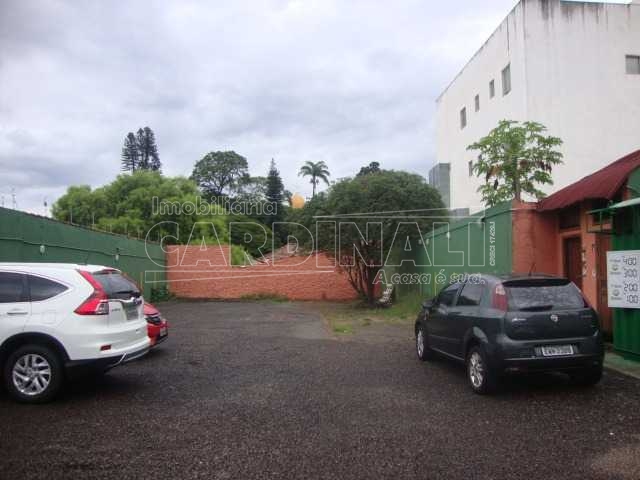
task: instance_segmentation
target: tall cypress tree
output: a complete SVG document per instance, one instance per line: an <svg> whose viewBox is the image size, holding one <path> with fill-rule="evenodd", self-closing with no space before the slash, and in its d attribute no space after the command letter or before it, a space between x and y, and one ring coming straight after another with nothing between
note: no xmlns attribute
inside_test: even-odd
<svg viewBox="0 0 640 480"><path fill-rule="evenodd" d="M133 173L139 166L139 157L138 146L137 142L136 137L133 132L129 132L125 138L121 156L122 170L125 171L130 171Z"/></svg>
<svg viewBox="0 0 640 480"><path fill-rule="evenodd" d="M125 138L121 156L122 170L127 171L145 170L160 171L161 167L159 156L154 133L150 127L138 128L137 133L129 132Z"/></svg>
<svg viewBox="0 0 640 480"><path fill-rule="evenodd" d="M278 170L277 169L274 161L272 158L266 182L266 195L267 202L271 204L274 213L265 216L266 225L272 226L274 222L279 221L283 218L282 205L284 197L284 186Z"/></svg>
<svg viewBox="0 0 640 480"><path fill-rule="evenodd" d="M144 129L144 153L146 161L146 169L156 171L161 169L161 163L159 158L158 149L156 143L155 135L152 129L147 126Z"/></svg>
<svg viewBox="0 0 640 480"><path fill-rule="evenodd" d="M143 129L139 128L136 133L136 142L139 156L138 161L139 169L147 170L148 160L148 155L146 152L146 142L145 133Z"/></svg>

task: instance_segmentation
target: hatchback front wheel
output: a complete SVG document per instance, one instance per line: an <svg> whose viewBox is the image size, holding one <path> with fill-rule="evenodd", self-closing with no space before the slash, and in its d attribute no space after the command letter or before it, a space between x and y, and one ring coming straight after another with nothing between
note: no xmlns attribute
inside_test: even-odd
<svg viewBox="0 0 640 480"><path fill-rule="evenodd" d="M429 346L427 332L424 326L420 325L417 329L416 334L416 351L418 358L422 361L429 360L433 358L433 352Z"/></svg>

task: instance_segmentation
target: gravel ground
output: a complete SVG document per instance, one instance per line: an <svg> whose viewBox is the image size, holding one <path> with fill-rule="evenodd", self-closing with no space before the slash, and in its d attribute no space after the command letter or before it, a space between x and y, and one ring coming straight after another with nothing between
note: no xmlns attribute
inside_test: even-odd
<svg viewBox="0 0 640 480"><path fill-rule="evenodd" d="M640 468L640 381L609 372L595 389L572 388L562 376L523 377L509 381L501 393L492 397L478 397L467 387L463 369L443 360L424 365L415 358L411 327L371 326L366 333L335 339L327 333L322 319L305 305L262 303L174 303L163 304L160 309L172 322L171 338L142 360L113 370L102 379L73 385L56 403L40 406L16 405L0 392L0 478L205 478L210 479L297 478L352 478L569 479L602 478L639 479Z"/></svg>

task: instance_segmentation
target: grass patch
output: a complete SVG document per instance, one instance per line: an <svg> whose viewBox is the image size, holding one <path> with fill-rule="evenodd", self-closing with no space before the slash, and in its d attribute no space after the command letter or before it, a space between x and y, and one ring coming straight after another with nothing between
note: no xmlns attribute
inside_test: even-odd
<svg viewBox="0 0 640 480"><path fill-rule="evenodd" d="M370 307L362 302L337 303L319 302L313 304L313 308L321 314L327 321L331 330L335 333L343 335L352 334L361 329L365 329L373 325L412 325L420 310L423 299L420 295L407 295L398 302L387 308Z"/></svg>
<svg viewBox="0 0 640 480"><path fill-rule="evenodd" d="M422 303L424 299L421 295L417 294L404 296L400 301L385 309L380 309L380 315L384 318L387 323L397 324L400 323L413 323L415 320L421 308Z"/></svg>
<svg viewBox="0 0 640 480"><path fill-rule="evenodd" d="M334 333L341 334L352 334L353 332L353 328L351 325L347 324L333 324L333 325L332 329Z"/></svg>
<svg viewBox="0 0 640 480"><path fill-rule="evenodd" d="M372 323L372 319L367 317L360 320L360 325L363 326L370 326Z"/></svg>
<svg viewBox="0 0 640 480"><path fill-rule="evenodd" d="M172 294L166 286L164 286L157 288L152 288L150 294L150 302L155 304L156 303L164 302L170 300L175 299L175 295Z"/></svg>
<svg viewBox="0 0 640 480"><path fill-rule="evenodd" d="M250 301L269 301L278 303L289 302L289 298L283 295L276 294L270 293L254 293L250 294L245 294L240 297L241 300Z"/></svg>

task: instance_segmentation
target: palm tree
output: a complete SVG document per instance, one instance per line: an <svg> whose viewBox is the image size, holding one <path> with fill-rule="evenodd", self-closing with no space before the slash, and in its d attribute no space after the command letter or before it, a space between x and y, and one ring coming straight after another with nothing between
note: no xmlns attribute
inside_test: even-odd
<svg viewBox="0 0 640 480"><path fill-rule="evenodd" d="M327 166L324 161L315 162L307 161L300 169L298 175L303 177L310 176L311 178L310 182L313 186L312 198L315 197L316 187L320 180L329 185L328 177L331 176Z"/></svg>

